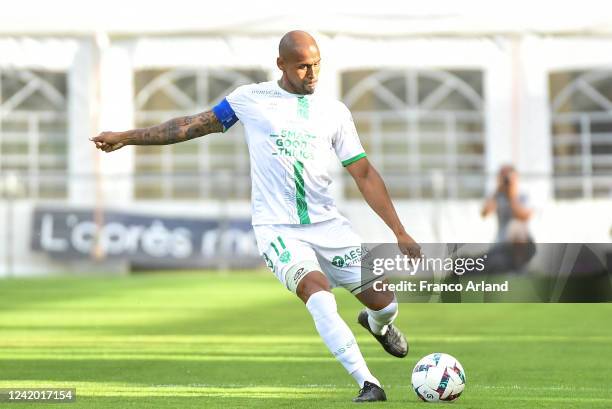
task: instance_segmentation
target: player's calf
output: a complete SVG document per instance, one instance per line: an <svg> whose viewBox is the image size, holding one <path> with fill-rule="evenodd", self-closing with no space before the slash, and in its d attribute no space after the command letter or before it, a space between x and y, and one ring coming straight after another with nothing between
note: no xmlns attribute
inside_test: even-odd
<svg viewBox="0 0 612 409"><path fill-rule="evenodd" d="M358 323L368 330L383 347L385 351L394 356L402 358L406 356L408 352L408 344L404 335L392 323L398 312L396 302L393 302L384 308L378 311L367 308L361 311L358 317Z"/></svg>

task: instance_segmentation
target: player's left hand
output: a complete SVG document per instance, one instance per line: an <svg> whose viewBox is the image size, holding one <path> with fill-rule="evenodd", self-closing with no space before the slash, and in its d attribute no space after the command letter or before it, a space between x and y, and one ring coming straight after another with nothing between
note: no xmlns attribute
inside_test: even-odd
<svg viewBox="0 0 612 409"><path fill-rule="evenodd" d="M403 232L397 235L398 245L399 248L402 253L412 258L419 258L421 255L421 247L407 232Z"/></svg>

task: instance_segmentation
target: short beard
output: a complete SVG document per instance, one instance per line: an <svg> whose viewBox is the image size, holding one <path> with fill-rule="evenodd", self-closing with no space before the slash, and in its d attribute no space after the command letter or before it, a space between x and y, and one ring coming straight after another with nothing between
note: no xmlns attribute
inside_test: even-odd
<svg viewBox="0 0 612 409"><path fill-rule="evenodd" d="M310 90L307 89L305 85L301 90L303 95L309 95L314 94L316 88L313 88Z"/></svg>

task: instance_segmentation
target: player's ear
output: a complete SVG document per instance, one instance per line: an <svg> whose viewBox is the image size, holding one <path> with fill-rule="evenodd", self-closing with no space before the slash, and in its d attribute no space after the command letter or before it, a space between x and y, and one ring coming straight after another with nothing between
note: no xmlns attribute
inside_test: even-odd
<svg viewBox="0 0 612 409"><path fill-rule="evenodd" d="M278 57L277 60L277 66L280 70L284 72L285 68L285 63L282 57Z"/></svg>

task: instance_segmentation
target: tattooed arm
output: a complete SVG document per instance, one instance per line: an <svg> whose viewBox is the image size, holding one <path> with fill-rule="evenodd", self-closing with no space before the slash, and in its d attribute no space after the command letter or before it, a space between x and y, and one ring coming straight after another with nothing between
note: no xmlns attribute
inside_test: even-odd
<svg viewBox="0 0 612 409"><path fill-rule="evenodd" d="M106 152L111 152L127 145L164 145L178 143L212 133L223 132L223 126L212 111L207 111L195 115L175 118L156 126L131 130L123 132L103 132L91 139L95 144L97 148Z"/></svg>

